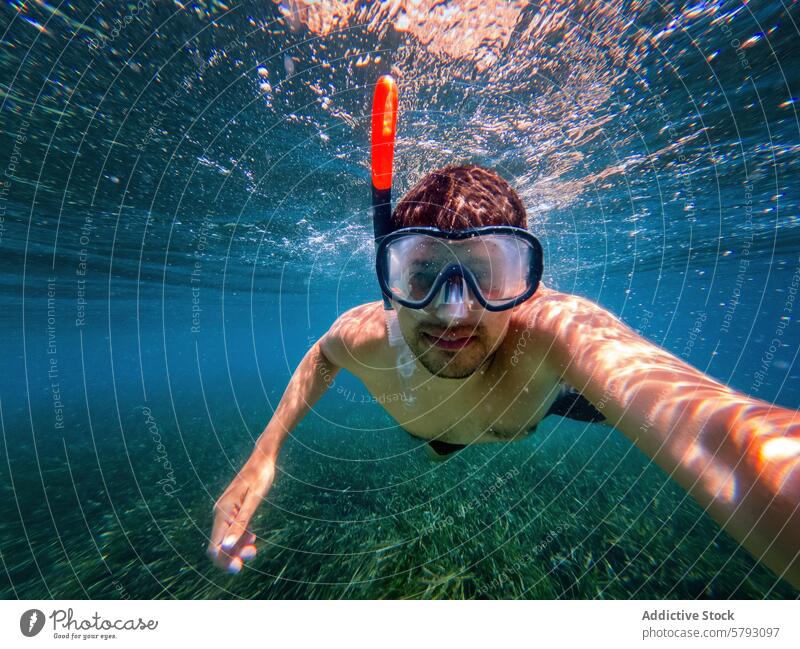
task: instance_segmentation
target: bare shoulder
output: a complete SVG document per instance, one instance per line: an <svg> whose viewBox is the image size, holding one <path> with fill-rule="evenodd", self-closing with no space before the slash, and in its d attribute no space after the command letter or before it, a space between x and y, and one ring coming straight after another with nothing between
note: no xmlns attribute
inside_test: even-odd
<svg viewBox="0 0 800 649"><path fill-rule="evenodd" d="M375 358L387 348L387 336L383 303L376 301L357 306L341 314L332 325L329 330L320 340L320 346L325 356L338 366L348 368L355 364L362 364Z"/></svg>
<svg viewBox="0 0 800 649"><path fill-rule="evenodd" d="M635 368L672 372L679 371L701 376L697 370L655 343L648 340L610 311L589 299L548 289L530 308L527 321L532 338L534 334L547 341L549 359L561 368L568 368L598 377L594 380L610 380L618 374L628 372ZM703 378L709 382L717 383L708 377ZM575 381L581 380L576 376Z"/></svg>
<svg viewBox="0 0 800 649"><path fill-rule="evenodd" d="M606 341L613 339L640 339L637 334L612 313L589 299L541 286L533 298L516 308L509 333L510 345L526 350L524 355L537 359L546 358L554 369L563 367L565 360L580 349L585 349L601 338Z"/></svg>
<svg viewBox="0 0 800 649"><path fill-rule="evenodd" d="M578 324L601 324L625 327L624 323L612 313L591 300L572 294L560 292L546 287L542 287L537 292L535 298L521 305L517 318L533 333L555 335L562 329Z"/></svg>

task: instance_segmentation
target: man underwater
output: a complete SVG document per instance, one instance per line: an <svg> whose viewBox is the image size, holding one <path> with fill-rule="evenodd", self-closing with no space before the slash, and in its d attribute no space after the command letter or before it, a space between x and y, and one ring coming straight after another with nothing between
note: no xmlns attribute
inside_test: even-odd
<svg viewBox="0 0 800 649"><path fill-rule="evenodd" d="M208 553L217 565L236 573L257 552L248 523L272 485L280 446L331 384L336 373L344 368L360 379L371 394L408 433L426 441L433 456L444 457L466 445L524 439L547 414L611 424L682 486L730 535L779 576L800 588L800 414L735 392L638 335L609 312L589 300L550 289L541 283L542 247L528 231L525 207L511 186L494 172L475 166L447 167L426 176L402 198L391 215L391 232L378 246L376 266L382 291L397 321L388 328L384 302L376 301L346 311L304 356L248 461L217 502ZM413 395L413 400L392 398L398 394Z"/></svg>

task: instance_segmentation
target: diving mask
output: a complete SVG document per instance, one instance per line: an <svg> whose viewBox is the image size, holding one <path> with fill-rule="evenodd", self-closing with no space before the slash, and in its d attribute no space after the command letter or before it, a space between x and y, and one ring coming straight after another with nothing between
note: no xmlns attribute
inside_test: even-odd
<svg viewBox="0 0 800 649"><path fill-rule="evenodd" d="M543 257L541 245L536 238L525 229L512 226L485 226L450 232L428 227L412 227L399 229L381 238L376 255L376 268L379 282L384 296L412 309L430 309L445 305L462 309L474 307L474 299L488 311L503 311L524 302L535 293L542 275Z"/></svg>

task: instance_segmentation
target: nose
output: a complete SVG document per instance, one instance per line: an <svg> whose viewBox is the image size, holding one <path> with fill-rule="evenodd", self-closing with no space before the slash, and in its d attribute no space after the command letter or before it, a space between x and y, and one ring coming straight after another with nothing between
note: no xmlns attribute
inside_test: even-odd
<svg viewBox="0 0 800 649"><path fill-rule="evenodd" d="M458 276L454 276L447 281L441 290L441 303L437 309L437 315L445 318L449 320L456 319L465 318L467 314L467 310L465 300L467 296L468 290L462 277Z"/></svg>
<svg viewBox="0 0 800 649"><path fill-rule="evenodd" d="M475 301L464 279L461 275L454 275L448 279L442 287L439 293L430 306L437 317L448 320L463 319L467 317L469 311L475 309Z"/></svg>
<svg viewBox="0 0 800 649"><path fill-rule="evenodd" d="M461 276L457 275L452 277L446 282L442 288L443 294L442 299L442 303L446 305L454 305L463 304L465 300L465 294L467 290L464 280Z"/></svg>

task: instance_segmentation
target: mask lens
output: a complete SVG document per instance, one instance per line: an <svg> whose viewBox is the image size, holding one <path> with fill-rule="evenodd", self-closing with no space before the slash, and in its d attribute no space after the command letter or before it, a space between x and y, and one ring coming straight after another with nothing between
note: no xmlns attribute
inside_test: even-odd
<svg viewBox="0 0 800 649"><path fill-rule="evenodd" d="M471 270L485 300L491 303L500 303L512 300L522 295L528 290L530 283L530 268L534 251L527 241L513 235L492 234L472 238L461 243L469 246L462 262Z"/></svg>
<svg viewBox="0 0 800 649"><path fill-rule="evenodd" d="M437 278L442 270L457 261L445 241L428 235L414 234L396 240L387 247L387 283L393 294L402 299L413 301L423 301L434 287Z"/></svg>
<svg viewBox="0 0 800 649"><path fill-rule="evenodd" d="M535 253L532 243L521 237L503 233L484 234L459 240L454 240L418 233L409 233L390 242L385 249L384 271L387 285L394 296L402 300L421 303L433 297L432 292L443 287L436 287L444 271L449 276L454 265L463 268L465 274L471 274L484 301L494 306L500 306L521 296L531 287L531 269Z"/></svg>

